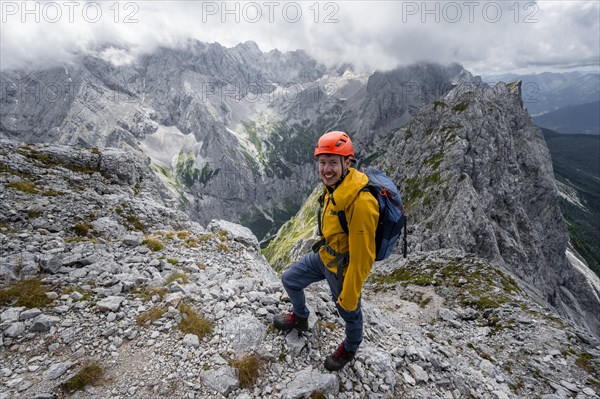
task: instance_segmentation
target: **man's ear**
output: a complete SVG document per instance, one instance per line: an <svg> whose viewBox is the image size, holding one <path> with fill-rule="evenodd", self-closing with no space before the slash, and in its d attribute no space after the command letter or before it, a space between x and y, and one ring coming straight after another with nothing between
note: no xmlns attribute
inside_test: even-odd
<svg viewBox="0 0 600 399"><path fill-rule="evenodd" d="M345 168L348 168L350 166L351 162L351 157L345 157L344 162Z"/></svg>

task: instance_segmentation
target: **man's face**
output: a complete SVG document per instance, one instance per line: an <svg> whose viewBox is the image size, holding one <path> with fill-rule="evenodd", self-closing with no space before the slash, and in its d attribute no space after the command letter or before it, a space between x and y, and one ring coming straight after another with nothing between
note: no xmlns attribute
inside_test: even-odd
<svg viewBox="0 0 600 399"><path fill-rule="evenodd" d="M325 185L330 186L334 186L338 182L342 175L343 171L343 167L342 162L346 163L344 164L346 169L349 165L349 159L344 160L344 158L338 155L324 154L318 155L318 162L319 174L321 179Z"/></svg>

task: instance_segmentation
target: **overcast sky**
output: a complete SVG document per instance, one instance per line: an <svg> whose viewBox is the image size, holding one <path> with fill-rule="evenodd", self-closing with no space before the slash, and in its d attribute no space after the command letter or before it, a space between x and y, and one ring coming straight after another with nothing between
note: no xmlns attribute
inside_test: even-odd
<svg viewBox="0 0 600 399"><path fill-rule="evenodd" d="M484 75L512 72L521 73L581 69L598 71L600 62L600 0L492 1L277 1L244 2L240 1L85 1L14 1L0 0L1 29L0 34L0 69L5 70L68 62L77 54L96 54L117 64L135 61L138 55L153 51L157 46L179 46L191 38L207 42L218 42L227 47L249 40L255 41L263 51L303 49L326 66L349 62L362 70L384 70L420 61L432 61L441 63L458 62L475 74Z"/></svg>

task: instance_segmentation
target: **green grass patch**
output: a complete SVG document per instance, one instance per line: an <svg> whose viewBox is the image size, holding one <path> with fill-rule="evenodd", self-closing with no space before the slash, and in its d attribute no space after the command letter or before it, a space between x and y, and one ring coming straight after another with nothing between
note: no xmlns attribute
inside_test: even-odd
<svg viewBox="0 0 600 399"><path fill-rule="evenodd" d="M143 240L143 244L147 246L148 248L154 252L157 252L161 250L165 247L164 243L159 239L154 237L149 237Z"/></svg>
<svg viewBox="0 0 600 399"><path fill-rule="evenodd" d="M321 186L317 186L313 191L297 213L286 223L282 226L276 236L262 252L273 268L278 271L283 270L289 266L291 262L290 256L291 250L300 240L307 240L314 236L314 232L317 225L318 198L322 191Z"/></svg>
<svg viewBox="0 0 600 399"><path fill-rule="evenodd" d="M589 373L593 373L595 369L592 364L592 361L593 357L590 353L584 352L579 355L580 356L576 359L575 363L577 366Z"/></svg>
<svg viewBox="0 0 600 399"><path fill-rule="evenodd" d="M173 273L166 279L164 284L165 286L179 279L185 284L189 283L189 277L185 274L181 272L178 271Z"/></svg>
<svg viewBox="0 0 600 399"><path fill-rule="evenodd" d="M420 286L427 286L432 284L434 280L432 273L420 269L406 268L402 267L387 275L374 275L371 281L376 284L394 284L399 283L405 286L409 284Z"/></svg>
<svg viewBox="0 0 600 399"><path fill-rule="evenodd" d="M23 179L30 180L34 179L34 176L28 173L19 171L1 163L0 164L0 173L7 173L12 175L17 176Z"/></svg>
<svg viewBox="0 0 600 399"><path fill-rule="evenodd" d="M34 183L29 181L22 181L18 182L11 182L6 184L6 187L12 188L27 194L38 194L39 192Z"/></svg>
<svg viewBox="0 0 600 399"><path fill-rule="evenodd" d="M67 287L60 292L65 295L69 295L73 293L73 292L77 292L84 296L78 301L84 301L89 300L92 294L92 292L88 290L85 290L79 287Z"/></svg>
<svg viewBox="0 0 600 399"><path fill-rule="evenodd" d="M466 102L460 102L452 107L453 110L457 112L461 113L467 109L468 107L468 103Z"/></svg>
<svg viewBox="0 0 600 399"><path fill-rule="evenodd" d="M86 222L82 222L75 225L70 229L79 237L85 237L89 236L90 233L94 231L93 227L90 223Z"/></svg>
<svg viewBox="0 0 600 399"><path fill-rule="evenodd" d="M103 369L99 364L95 363L91 363L82 367L82 368L76 375L72 377L63 384L62 388L68 392L73 392L78 391L83 389L89 385L97 385L102 378L103 374Z"/></svg>
<svg viewBox="0 0 600 399"><path fill-rule="evenodd" d="M150 301L154 296L158 296L159 300L163 300L167 292L164 288L156 287L147 287L142 290L136 287L134 287L131 292L136 296L140 298L145 301Z"/></svg>
<svg viewBox="0 0 600 399"><path fill-rule="evenodd" d="M434 104L434 111L438 109L436 108L446 108L449 106L443 101L434 101L433 106Z"/></svg>
<svg viewBox="0 0 600 399"><path fill-rule="evenodd" d="M8 287L0 290L0 305L21 306L29 308L42 308L50 304L52 301L46 294L47 288L39 278L33 278L31 279L22 279Z"/></svg>
<svg viewBox="0 0 600 399"><path fill-rule="evenodd" d="M27 215L29 219L33 219L38 218L41 214L42 212L39 210L28 210L27 213Z"/></svg>
<svg viewBox="0 0 600 399"><path fill-rule="evenodd" d="M155 321L159 320L168 310L166 306L154 306L148 310L141 313L136 317L136 321L137 325L144 327L150 324Z"/></svg>
<svg viewBox="0 0 600 399"><path fill-rule="evenodd" d="M430 166L432 170L434 170L438 169L442 162L444 158L444 154L442 153L437 153L432 156L425 161L425 165Z"/></svg>
<svg viewBox="0 0 600 399"><path fill-rule="evenodd" d="M261 362L260 358L256 354L251 354L239 359L229 361L229 365L237 369L239 382L240 382L240 388L245 389L252 388L255 384L260 374Z"/></svg>
<svg viewBox="0 0 600 399"><path fill-rule="evenodd" d="M41 194L44 196L51 197L55 197L64 195L64 192L58 191L51 189L47 189L49 190L44 190Z"/></svg>
<svg viewBox="0 0 600 399"><path fill-rule="evenodd" d="M128 215L127 214L126 219L130 227L131 228L135 230L144 232L145 231L145 227L138 217L133 215Z"/></svg>
<svg viewBox="0 0 600 399"><path fill-rule="evenodd" d="M200 315L191 307L183 302L179 307L182 318L178 325L179 330L186 334L195 334L201 339L209 334L213 332L213 323Z"/></svg>

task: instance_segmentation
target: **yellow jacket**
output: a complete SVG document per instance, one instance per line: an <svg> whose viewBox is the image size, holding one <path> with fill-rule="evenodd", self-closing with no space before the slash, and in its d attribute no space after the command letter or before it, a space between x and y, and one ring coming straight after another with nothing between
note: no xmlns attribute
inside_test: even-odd
<svg viewBox="0 0 600 399"><path fill-rule="evenodd" d="M352 311L357 308L363 284L367 277L375 260L375 236L379 214L378 203L374 196L367 191L361 191L368 182L368 176L350 167L348 173L342 182L331 194L324 185L324 203L321 215L321 229L328 246L338 253L349 253L349 263L345 271L342 290L338 298L338 304L347 311ZM321 259L331 272L337 273L337 263L334 256L327 252L324 246L319 251ZM345 234L338 219L337 211L345 210L349 233Z"/></svg>

